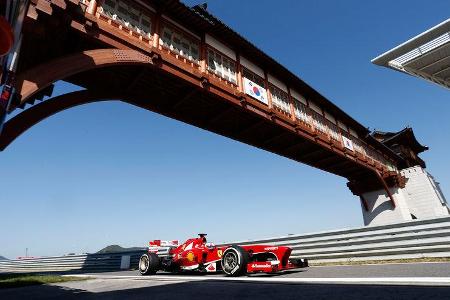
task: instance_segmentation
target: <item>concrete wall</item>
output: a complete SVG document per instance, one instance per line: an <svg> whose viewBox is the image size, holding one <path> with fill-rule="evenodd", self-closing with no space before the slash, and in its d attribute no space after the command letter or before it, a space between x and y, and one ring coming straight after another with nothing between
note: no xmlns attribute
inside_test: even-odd
<svg viewBox="0 0 450 300"><path fill-rule="evenodd" d="M410 212L408 208L404 194L401 188L391 188L390 191L394 198L396 206L394 209L390 199L385 190L380 190L364 193L362 196L365 200L368 206L368 210L367 212L362 204L362 208L364 223L366 225L379 225L402 222L412 220Z"/></svg>
<svg viewBox="0 0 450 300"><path fill-rule="evenodd" d="M409 209L412 214L419 219L445 216L449 215L445 198L434 179L427 171L419 166L415 166L407 169L401 170L401 174L408 178L404 191Z"/></svg>
<svg viewBox="0 0 450 300"><path fill-rule="evenodd" d="M437 183L432 176L419 166L413 167L401 170L401 174L408 178L405 188L391 188L390 190L394 197L396 207L394 208L386 192L381 190L365 193L361 196L366 200L369 209L366 211L364 205L361 204L364 222L365 225L379 225L396 223L416 219L426 219L442 217L450 215L450 213L444 196Z"/></svg>

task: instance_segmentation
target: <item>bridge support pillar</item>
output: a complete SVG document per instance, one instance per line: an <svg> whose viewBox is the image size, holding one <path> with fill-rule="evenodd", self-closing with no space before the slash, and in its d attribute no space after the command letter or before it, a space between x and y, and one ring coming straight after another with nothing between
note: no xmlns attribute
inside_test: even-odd
<svg viewBox="0 0 450 300"><path fill-rule="evenodd" d="M363 193L359 196L365 201L361 201L362 210L364 222L365 225L377 225L391 223L397 223L412 220L412 217L405 198L404 191L398 187L393 187L388 189L396 204L394 208L392 204L392 200L384 188L377 190Z"/></svg>
<svg viewBox="0 0 450 300"><path fill-rule="evenodd" d="M407 200L404 189L406 182L406 178L397 172L393 172L384 177L376 170L373 176L351 181L347 184L351 191L360 198L364 222L365 225L378 225L390 223L397 223L412 220L413 218L408 207Z"/></svg>
<svg viewBox="0 0 450 300"><path fill-rule="evenodd" d="M450 215L450 209L438 183L434 179L425 169L420 166L414 166L389 174L385 174L385 178L378 173L373 176L350 181L347 185L354 194L360 197L364 223L366 225L379 225L391 223L398 223L415 219L427 219L447 216Z"/></svg>

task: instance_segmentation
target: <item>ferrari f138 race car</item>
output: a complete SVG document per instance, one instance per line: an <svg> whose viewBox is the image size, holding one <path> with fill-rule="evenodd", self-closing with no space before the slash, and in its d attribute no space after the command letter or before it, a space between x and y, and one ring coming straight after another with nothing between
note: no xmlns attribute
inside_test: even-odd
<svg viewBox="0 0 450 300"><path fill-rule="evenodd" d="M149 242L148 251L141 256L139 263L139 270L142 275L149 275L154 274L159 270L174 273L179 273L188 271L203 272L222 272L229 276L238 276L250 273L274 273L292 269L308 267L308 263L306 259L292 259L290 256L292 249L285 246L261 245L238 245L216 246L206 241L206 234L199 234L199 238L192 238L181 244L176 241L166 241L156 240Z"/></svg>

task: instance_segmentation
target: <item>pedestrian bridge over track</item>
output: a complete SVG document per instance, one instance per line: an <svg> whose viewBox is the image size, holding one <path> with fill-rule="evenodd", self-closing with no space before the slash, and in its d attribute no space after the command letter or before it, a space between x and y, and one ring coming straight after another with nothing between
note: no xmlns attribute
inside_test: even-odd
<svg viewBox="0 0 450 300"><path fill-rule="evenodd" d="M176 0L34 0L20 2L22 6L13 1L0 3L0 10L15 30L17 41L10 55L16 55L10 72L4 72L3 79L14 91L9 104L9 111L23 110L5 123L0 136L0 150L4 150L19 136L35 124L56 113L75 106L97 101L120 100L277 154L348 179L353 192L359 195L369 191L384 189L393 207L397 206L391 190L404 187L406 178L398 172L405 164L404 158L370 135L368 129L343 111L317 91L212 15L202 6L188 7ZM39 101L51 95L53 84L60 79L85 88L83 90ZM370 205L361 198L367 211ZM19 9L19 13L13 13L11 7Z"/></svg>

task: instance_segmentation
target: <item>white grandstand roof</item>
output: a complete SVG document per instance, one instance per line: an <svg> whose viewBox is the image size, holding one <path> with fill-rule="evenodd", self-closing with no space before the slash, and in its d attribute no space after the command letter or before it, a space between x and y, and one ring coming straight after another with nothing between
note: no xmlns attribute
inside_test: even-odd
<svg viewBox="0 0 450 300"><path fill-rule="evenodd" d="M450 89L450 18L415 37L373 59L372 63L383 66L415 76L423 78Z"/></svg>

